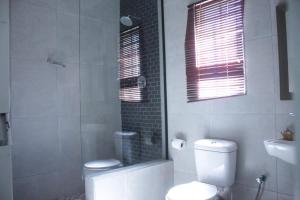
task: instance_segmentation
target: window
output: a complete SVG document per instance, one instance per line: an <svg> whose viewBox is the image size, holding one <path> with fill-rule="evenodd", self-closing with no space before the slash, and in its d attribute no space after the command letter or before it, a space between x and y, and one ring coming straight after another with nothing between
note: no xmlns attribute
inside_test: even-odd
<svg viewBox="0 0 300 200"><path fill-rule="evenodd" d="M206 0L189 6L185 46L186 62L187 88L187 94L188 102L224 97L239 95L243 95L246 93L245 84L244 48L243 33L243 14L244 0Z"/></svg>
<svg viewBox="0 0 300 200"><path fill-rule="evenodd" d="M138 87L138 78L142 75L141 68L141 60L140 33L140 29L138 26L126 31L121 33L120 42L120 68L119 72L120 86L120 92L119 96L122 101L131 102L141 102L143 99L143 89Z"/></svg>

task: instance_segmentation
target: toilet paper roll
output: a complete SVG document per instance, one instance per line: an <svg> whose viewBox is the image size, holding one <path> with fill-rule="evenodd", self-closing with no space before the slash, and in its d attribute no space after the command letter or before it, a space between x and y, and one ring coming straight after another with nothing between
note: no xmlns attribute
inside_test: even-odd
<svg viewBox="0 0 300 200"><path fill-rule="evenodd" d="M185 143L187 142L183 141L185 140L177 139L176 138L172 140L172 148L177 150L181 150L185 147Z"/></svg>

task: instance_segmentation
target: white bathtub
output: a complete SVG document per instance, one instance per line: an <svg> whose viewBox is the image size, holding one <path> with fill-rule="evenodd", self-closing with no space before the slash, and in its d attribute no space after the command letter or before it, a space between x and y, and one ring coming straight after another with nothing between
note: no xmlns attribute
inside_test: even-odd
<svg viewBox="0 0 300 200"><path fill-rule="evenodd" d="M122 168L117 169L105 172L93 174L86 176L85 181L86 200L164 200L166 192L173 186L173 161L160 160L162 161L156 161L144 163Z"/></svg>

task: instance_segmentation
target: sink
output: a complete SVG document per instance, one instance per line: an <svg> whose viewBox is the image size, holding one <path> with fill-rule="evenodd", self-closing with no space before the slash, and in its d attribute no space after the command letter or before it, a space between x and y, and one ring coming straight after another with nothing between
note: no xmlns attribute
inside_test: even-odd
<svg viewBox="0 0 300 200"><path fill-rule="evenodd" d="M288 163L292 164L296 164L297 159L296 158L296 142L294 141L288 141L280 139L271 139L269 140L265 140L264 143L267 153L272 156L282 160Z"/></svg>

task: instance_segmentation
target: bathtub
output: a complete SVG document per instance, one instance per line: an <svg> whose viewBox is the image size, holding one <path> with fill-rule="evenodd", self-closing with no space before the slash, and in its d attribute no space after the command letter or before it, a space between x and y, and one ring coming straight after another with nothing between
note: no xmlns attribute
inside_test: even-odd
<svg viewBox="0 0 300 200"><path fill-rule="evenodd" d="M173 162L165 160L159 160L135 165L116 169L104 172L92 174L86 176L85 181L86 200L164 200L166 192L174 185L173 174Z"/></svg>

